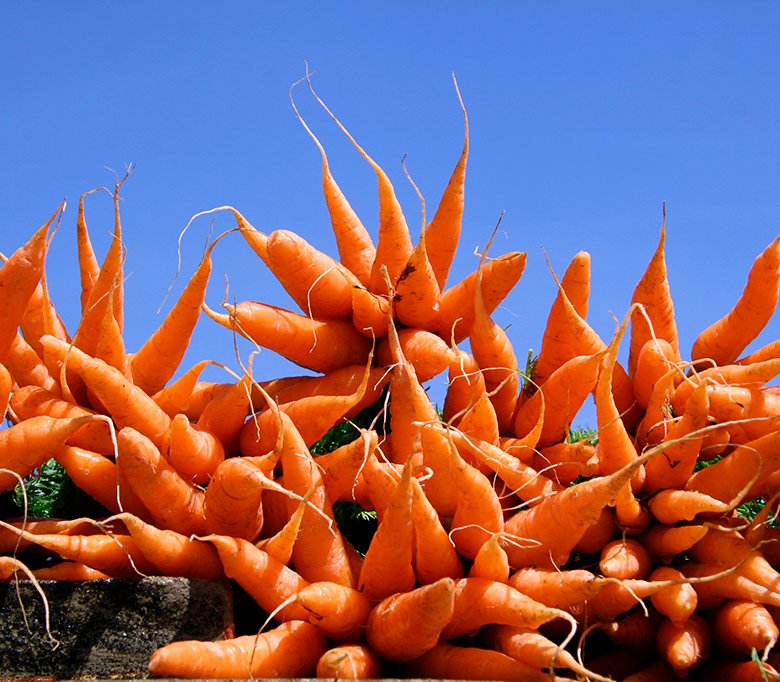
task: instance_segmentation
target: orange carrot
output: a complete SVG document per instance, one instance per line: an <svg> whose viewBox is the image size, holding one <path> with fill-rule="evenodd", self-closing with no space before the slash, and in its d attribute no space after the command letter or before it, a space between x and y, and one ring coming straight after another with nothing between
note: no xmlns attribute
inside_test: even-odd
<svg viewBox="0 0 780 682"><path fill-rule="evenodd" d="M362 287L354 287L352 291L352 321L354 326L360 333L369 338L382 338L387 334L388 314L390 305L387 296L377 295Z"/></svg>
<svg viewBox="0 0 780 682"><path fill-rule="evenodd" d="M451 423L456 423L464 415L467 410L473 406L486 391L485 380L473 356L469 353L458 349L453 349L454 356L449 366L447 391L442 412L444 421Z"/></svg>
<svg viewBox="0 0 780 682"><path fill-rule="evenodd" d="M317 664L316 675L320 678L343 679L375 679L383 677L381 659L368 647L359 643L341 645L328 649L320 658Z"/></svg>
<svg viewBox="0 0 780 682"><path fill-rule="evenodd" d="M216 468L225 458L225 450L220 440L209 432L190 423L189 419L183 414L178 414L172 419L168 437L168 445L165 455L170 464L186 479L198 484L205 484L212 476Z"/></svg>
<svg viewBox="0 0 780 682"><path fill-rule="evenodd" d="M212 641L189 640L172 642L156 650L151 656L148 667L150 674L157 677L203 679L296 678L311 676L315 671L318 659L327 649L326 639L315 626L303 621L289 621L267 632L224 640Z"/></svg>
<svg viewBox="0 0 780 682"><path fill-rule="evenodd" d="M500 534L494 534L490 539L483 544L475 557L469 572L469 577L477 577L484 578L498 582L507 583L509 579L510 569L506 552L501 546L500 541Z"/></svg>
<svg viewBox="0 0 780 682"><path fill-rule="evenodd" d="M246 416L252 412L253 404L253 398L252 393L255 383L251 376L251 363L249 371L236 381L226 388L215 393L209 401L204 404L196 423L197 427L214 435L222 443L226 456L231 456L238 453L240 449L240 439Z"/></svg>
<svg viewBox="0 0 780 682"><path fill-rule="evenodd" d="M16 384L21 387L28 386L38 386L56 395L60 395L60 388L41 358L26 341L21 334L17 333L5 361L6 366L13 377Z"/></svg>
<svg viewBox="0 0 780 682"><path fill-rule="evenodd" d="M395 282L394 295L394 311L400 323L410 327L417 327L431 330L435 328L435 317L439 305L440 291L436 276L429 261L425 240L425 231L423 231L417 246L413 250L408 261Z"/></svg>
<svg viewBox="0 0 780 682"><path fill-rule="evenodd" d="M242 458L230 458L218 465L205 492L204 509L206 531L212 534L224 534L254 542L259 537L263 524L262 492L265 488L262 484L260 471L253 465Z"/></svg>
<svg viewBox="0 0 780 682"><path fill-rule="evenodd" d="M635 310L632 314L628 370L630 375L634 376L640 352L645 343L654 338L665 341L669 344L672 355L667 359L677 362L680 358L676 321L674 315L674 309L669 286L664 253L666 210L664 205L660 238L654 254L633 293L631 303L642 305L643 311Z"/></svg>
<svg viewBox="0 0 780 682"><path fill-rule="evenodd" d="M87 310L92 290L99 276L100 267L93 249L85 219L84 202L84 197L100 190L91 190L80 195L77 214L77 244L81 291L81 310L83 315Z"/></svg>
<svg viewBox="0 0 780 682"><path fill-rule="evenodd" d="M674 350L669 342L663 339L649 339L641 348L638 353L633 372L633 378L634 394L639 405L647 410L655 385L670 369L674 362Z"/></svg>
<svg viewBox="0 0 780 682"><path fill-rule="evenodd" d="M13 387L13 379L10 373L4 364L0 363L0 419L4 420L8 407L11 391Z"/></svg>
<svg viewBox="0 0 780 682"><path fill-rule="evenodd" d="M599 565L601 572L604 576L620 579L639 578L646 578L650 571L652 559L649 553L640 542L629 538L623 538L609 543L602 549Z"/></svg>
<svg viewBox="0 0 780 682"><path fill-rule="evenodd" d="M323 373L348 365L361 364L367 356L372 342L356 330L352 323L344 320L316 320L278 307L246 300L236 305L222 304L229 313L220 315L204 304L203 308L207 315L223 326L236 332L260 346L278 353L300 366Z"/></svg>
<svg viewBox="0 0 780 682"><path fill-rule="evenodd" d="M81 563L72 561L62 561L52 566L36 569L32 572L35 578L39 580L71 580L78 581L107 579L111 577L107 574Z"/></svg>
<svg viewBox="0 0 780 682"><path fill-rule="evenodd" d="M0 362L5 362L30 299L43 275L44 262L47 245L47 235L52 224L64 209L64 201L47 222L22 246L13 253L0 268L0 288L4 292L0 300Z"/></svg>
<svg viewBox="0 0 780 682"><path fill-rule="evenodd" d="M735 361L736 364L745 365L749 365L755 363L780 357L780 339L768 343L754 352Z"/></svg>
<svg viewBox="0 0 780 682"><path fill-rule="evenodd" d="M693 586L684 582L672 585L650 596L650 600L657 611L667 617L675 626L680 627L695 613L698 604L697 595ZM680 571L668 566L662 566L655 569L650 576L650 581L682 581L685 577Z"/></svg>
<svg viewBox="0 0 780 682"><path fill-rule="evenodd" d="M596 450L595 446L584 440L572 442L563 442L542 448L535 455L531 465L538 471L544 470L546 476L562 486L570 485L578 476L591 477L598 473L598 466Z"/></svg>
<svg viewBox="0 0 780 682"><path fill-rule="evenodd" d="M615 514L612 508L605 507L602 511L597 521L585 531L574 547L574 551L584 554L599 554L607 543L614 539L617 528Z"/></svg>
<svg viewBox="0 0 780 682"><path fill-rule="evenodd" d="M780 237L777 237L755 260L748 275L746 286L732 309L722 318L703 331L694 342L691 356L694 361L709 358L719 365L732 364L748 345L762 330L774 312L780 293Z"/></svg>
<svg viewBox="0 0 780 682"><path fill-rule="evenodd" d="M747 600L731 600L719 608L712 621L713 638L718 650L729 656L740 657L750 655L752 650L764 651L764 661L780 636L780 631L769 611L763 605Z"/></svg>
<svg viewBox="0 0 780 682"><path fill-rule="evenodd" d="M659 627L657 638L658 649L661 654L671 665L678 677L685 677L690 670L698 666L708 654L710 641L710 630L706 620L694 613L682 626L677 626L669 620L664 620Z"/></svg>
<svg viewBox="0 0 780 682"><path fill-rule="evenodd" d="M700 492L690 490L664 489L653 496L648 503L648 507L655 518L662 523L669 525L685 521L692 521L699 514L717 513L722 514L728 511L732 506L720 500Z"/></svg>
<svg viewBox="0 0 780 682"><path fill-rule="evenodd" d="M185 480L167 463L151 440L131 427L125 427L119 431L117 438L119 449L117 463L120 473L137 496L147 508L155 521L161 528L173 530L186 535L201 534L205 531L204 493Z"/></svg>
<svg viewBox="0 0 780 682"><path fill-rule="evenodd" d="M442 578L434 583L411 590L396 593L384 599L376 605L369 616L366 632L366 639L372 650L384 658L392 661L403 662L414 660L437 645L442 630L453 615L455 583L451 578Z"/></svg>
<svg viewBox="0 0 780 682"><path fill-rule="evenodd" d="M353 500L354 490L357 484L358 475L369 457L374 453L378 446L378 434L372 430L360 429L358 437L353 441L342 446L328 453L317 456L315 460L317 464L323 471L323 480L329 500Z"/></svg>
<svg viewBox="0 0 780 682"><path fill-rule="evenodd" d="M652 556L667 563L676 555L686 551L707 533L708 529L705 525L693 525L673 526L654 524L640 536L639 540Z"/></svg>

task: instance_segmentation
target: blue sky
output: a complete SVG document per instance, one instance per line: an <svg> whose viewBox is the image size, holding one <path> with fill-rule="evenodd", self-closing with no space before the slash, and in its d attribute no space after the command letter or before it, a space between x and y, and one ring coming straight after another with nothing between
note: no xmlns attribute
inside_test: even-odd
<svg viewBox="0 0 780 682"><path fill-rule="evenodd" d="M593 273L589 323L608 339L657 243L663 200L668 204L667 260L684 356L698 332L727 312L743 288L750 264L778 233L780 222L780 93L778 89L780 5L773 2L536 3L494 2L356 3L270 3L266 2L66 3L27 2L0 7L0 223L0 250L9 254L67 197L70 204L49 256L47 270L54 300L68 327L74 330L79 316L75 242L75 211L79 193L113 181L112 169L137 166L123 192L122 214L127 248L127 347L134 351L159 323L157 309L176 269L176 240L193 213L232 203L260 230L293 229L330 254L336 253L321 192L319 155L290 108L288 89L310 63L319 93L393 180L415 238L419 235L420 205L401 168L402 156L432 211L459 154L463 123L450 76L455 71L470 116L471 142L463 233L453 279L475 268L474 248L484 245L502 210L505 214L493 252L528 251L527 271L495 318L509 329L519 356L538 346L555 289L541 247L559 273L579 249L591 253ZM371 170L304 89L297 90L297 103L328 151L333 172L368 228L375 234L377 217L376 182ZM217 247L209 303L218 306L228 276L232 296L290 306L286 294L236 234ZM208 357L236 367L230 335L203 317L183 366ZM109 196L91 196L86 214L98 255L105 253L111 221ZM206 217L195 222L183 242L183 268L175 296L197 263L210 223ZM266 378L300 372L267 352L255 363L256 376ZM756 346L780 336L777 315ZM232 227L230 217L217 215L215 231Z"/></svg>

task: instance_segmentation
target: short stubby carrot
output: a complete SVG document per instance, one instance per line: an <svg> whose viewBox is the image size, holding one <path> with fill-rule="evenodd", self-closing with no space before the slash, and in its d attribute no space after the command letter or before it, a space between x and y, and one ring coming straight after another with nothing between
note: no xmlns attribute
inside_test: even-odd
<svg viewBox="0 0 780 682"><path fill-rule="evenodd" d="M302 678L313 675L319 658L327 649L326 637L314 626L304 621L289 621L272 630L254 635L246 635L232 639L213 641L203 641L189 640L173 642L155 651L151 656L148 667L150 674L157 677L200 679Z"/></svg>
<svg viewBox="0 0 780 682"><path fill-rule="evenodd" d="M383 677L381 659L366 645L359 643L338 645L327 650L319 659L316 671L317 677L336 679L377 679Z"/></svg>

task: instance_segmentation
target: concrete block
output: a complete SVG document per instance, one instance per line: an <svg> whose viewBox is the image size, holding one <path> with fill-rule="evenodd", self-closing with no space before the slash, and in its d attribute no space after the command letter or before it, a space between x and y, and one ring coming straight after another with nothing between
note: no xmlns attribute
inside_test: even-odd
<svg viewBox="0 0 780 682"><path fill-rule="evenodd" d="M147 662L155 649L172 641L189 639L214 640L233 636L233 606L231 585L227 582L158 577L135 580L45 581L41 583L49 602L52 635L60 642L55 645L46 634L43 602L33 586L28 583L1 583L0 588L0 678L43 677L58 679L142 678L147 676Z"/></svg>

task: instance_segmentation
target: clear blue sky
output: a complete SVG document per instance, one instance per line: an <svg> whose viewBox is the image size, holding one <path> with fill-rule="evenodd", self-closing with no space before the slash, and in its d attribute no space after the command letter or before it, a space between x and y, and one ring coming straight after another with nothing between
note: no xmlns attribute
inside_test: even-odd
<svg viewBox="0 0 780 682"><path fill-rule="evenodd" d="M475 268L474 248L485 243L502 210L506 214L493 252L528 251L527 273L495 317L509 328L519 356L537 347L555 289L541 250L543 246L558 272L582 248L592 255L593 277L589 321L606 339L613 333L613 314L621 318L657 241L663 200L668 206L667 259L684 355L698 332L725 313L739 296L752 260L778 234L780 223L780 88L780 3L599 2L595 3L441 2L319 3L207 2L5 3L0 10L0 251L11 252L67 197L70 204L46 268L55 303L71 330L79 320L74 217L79 193L113 181L110 170L135 162L136 170L124 188L123 219L127 249L127 347L133 351L160 322L156 311L176 269L176 238L192 214L223 204L234 204L260 229L292 228L329 253L336 254L321 192L319 154L291 111L287 90L310 63L319 92L394 182L416 239L421 208L401 169L403 155L432 212L460 150L462 122L450 75L456 73L470 117L471 143L463 234L454 277ZM328 150L334 174L370 230L376 232L376 185L372 171L303 89L298 90L299 107ZM232 297L290 305L285 293L236 234L217 248L209 304L220 304L227 272ZM230 335L203 317L184 365L209 357L236 366ZM105 252L111 220L108 196L90 198L87 217L99 256ZM173 295L193 270L210 224L207 218L196 221L183 242L183 273ZM259 379L299 372L266 352L255 364ZM780 337L777 315L758 344ZM216 231L233 226L230 217L217 216Z"/></svg>

